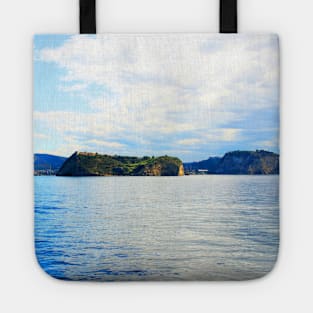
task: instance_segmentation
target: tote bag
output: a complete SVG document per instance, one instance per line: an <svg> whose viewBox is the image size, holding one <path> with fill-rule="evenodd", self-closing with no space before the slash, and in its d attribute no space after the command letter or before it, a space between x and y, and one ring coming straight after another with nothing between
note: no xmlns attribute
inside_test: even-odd
<svg viewBox="0 0 313 313"><path fill-rule="evenodd" d="M95 1L80 1L81 35L36 35L34 39L34 120L35 250L39 265L50 275L61 280L106 281L196 280L245 280L259 278L270 272L276 262L279 242L279 49L278 36L271 34L237 34L237 3L233 0L221 0L220 19L220 34L197 33L145 34L96 34Z"/></svg>

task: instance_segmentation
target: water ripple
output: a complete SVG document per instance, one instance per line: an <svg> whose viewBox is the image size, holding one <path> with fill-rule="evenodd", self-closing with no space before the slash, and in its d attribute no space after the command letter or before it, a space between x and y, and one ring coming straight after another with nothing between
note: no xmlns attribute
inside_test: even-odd
<svg viewBox="0 0 313 313"><path fill-rule="evenodd" d="M276 261L279 242L279 180L278 176L191 176L187 177L100 177L86 178L35 177L35 244L38 261L45 271L54 277L66 280L131 281L136 280L240 280L260 277L270 271Z"/></svg>

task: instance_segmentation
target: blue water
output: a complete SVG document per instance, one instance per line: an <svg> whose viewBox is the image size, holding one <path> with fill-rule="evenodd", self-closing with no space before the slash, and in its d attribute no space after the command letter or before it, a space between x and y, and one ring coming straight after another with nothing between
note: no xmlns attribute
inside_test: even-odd
<svg viewBox="0 0 313 313"><path fill-rule="evenodd" d="M131 281L142 280L241 280L261 277L270 271L274 265L277 257L279 241L279 176L196 176L174 177L99 177L81 178L45 177L35 177L35 244L38 261L44 270L54 277L67 280Z"/></svg>

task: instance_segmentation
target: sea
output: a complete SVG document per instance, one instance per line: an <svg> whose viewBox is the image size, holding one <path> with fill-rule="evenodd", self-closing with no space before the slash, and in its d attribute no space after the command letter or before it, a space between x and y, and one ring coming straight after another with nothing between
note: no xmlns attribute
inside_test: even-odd
<svg viewBox="0 0 313 313"><path fill-rule="evenodd" d="M201 175L197 176L167 177L71 177L39 176L34 178L35 190L35 250L38 262L44 271L55 278L64 280L85 281L231 281L256 279L262 277L271 271L276 262L279 246L279 176L230 176Z"/></svg>

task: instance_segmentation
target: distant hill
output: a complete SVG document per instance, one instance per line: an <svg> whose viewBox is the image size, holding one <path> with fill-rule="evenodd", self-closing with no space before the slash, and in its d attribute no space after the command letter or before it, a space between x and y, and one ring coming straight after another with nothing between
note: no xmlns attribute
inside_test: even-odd
<svg viewBox="0 0 313 313"><path fill-rule="evenodd" d="M184 175L184 171L182 161L177 158L165 156L155 158L153 157L146 157L140 158L136 157L118 156L103 155L95 153L81 152L75 152L72 156L67 159L57 173L57 176L180 176Z"/></svg>
<svg viewBox="0 0 313 313"><path fill-rule="evenodd" d="M258 150L256 151L235 151L227 153L221 158L215 157L204 161L188 163L184 163L184 167L187 174L197 174L202 173L215 174L246 175L270 175L279 174L279 155L274 153L262 150Z"/></svg>
<svg viewBox="0 0 313 313"><path fill-rule="evenodd" d="M56 156L47 154L34 154L34 171L35 175L55 175L56 173L61 167L66 159L65 157Z"/></svg>
<svg viewBox="0 0 313 313"><path fill-rule="evenodd" d="M203 169L207 170L209 174L211 173L215 173L216 171L216 169L221 159L222 158L216 157L211 157L208 159L203 161L197 162L188 163L184 163L184 168L186 172L198 171L199 170Z"/></svg>

